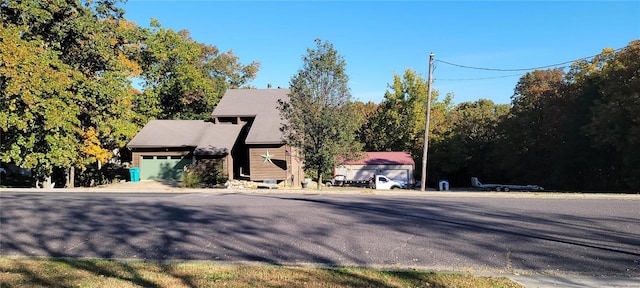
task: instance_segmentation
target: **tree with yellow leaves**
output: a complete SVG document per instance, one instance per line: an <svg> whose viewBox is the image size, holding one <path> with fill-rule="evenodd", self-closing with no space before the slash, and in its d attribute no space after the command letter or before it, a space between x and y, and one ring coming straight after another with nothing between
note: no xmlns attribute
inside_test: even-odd
<svg viewBox="0 0 640 288"><path fill-rule="evenodd" d="M106 161L112 157L109 151L122 146L132 138L146 119L138 114L133 106L135 100L130 78L139 74L141 70L134 60L145 32L122 18L123 11L115 7L118 1L101 1L84 5L79 2L50 1L40 2L9 0L0 5L0 107L0 141L0 161L13 163L21 167L33 169L35 175L48 179L54 168L69 169L75 167L83 168L89 163L95 161Z"/></svg>

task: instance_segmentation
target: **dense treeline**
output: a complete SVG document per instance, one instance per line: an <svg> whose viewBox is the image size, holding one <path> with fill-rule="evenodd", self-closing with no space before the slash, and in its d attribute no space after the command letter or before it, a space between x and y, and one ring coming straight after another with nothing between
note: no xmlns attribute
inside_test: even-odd
<svg viewBox="0 0 640 288"><path fill-rule="evenodd" d="M588 191L639 191L640 183L640 41L636 40L621 50L604 49L600 55L574 63L566 73L563 69L535 70L522 76L517 85L510 105L499 105L484 99L452 106L450 97L440 101L434 92L428 168L428 181L433 187L438 179L448 179L455 186L470 186L470 177L479 177L486 182L536 184L552 189ZM387 151L399 150L410 151L420 167L422 155L422 135L419 127L425 123L421 117L426 100L426 83L412 71L408 70L402 79L396 75L382 103L373 107L362 105L370 112L359 136L367 149Z"/></svg>
<svg viewBox="0 0 640 288"><path fill-rule="evenodd" d="M142 28L126 20L118 0L34 1L5 0L0 2L0 162L15 164L47 179L56 169L72 174L76 167L83 171L111 160L149 119L206 119L227 89L246 86L256 75L260 63L243 64L232 52L221 52L214 46L194 41L186 30L178 31L164 28L156 21L152 21L151 28ZM598 56L576 62L568 68L533 71L520 77L510 104L497 104L485 99L453 105L453 95L440 96L437 90L433 91L431 107L428 184L433 187L438 179L448 179L453 186L469 186L470 177L477 177L486 182L538 184L550 189L628 191L640 190L640 41L636 40L621 50L606 49ZM366 151L408 151L414 156L420 176L428 83L412 69L395 76L381 103L352 103L360 117L352 117L355 122L362 123L356 135Z"/></svg>
<svg viewBox="0 0 640 288"><path fill-rule="evenodd" d="M65 170L73 177L74 168L85 169L98 166L112 158L139 130L151 118L175 119L206 119L226 89L244 85L254 78L259 66L257 61L244 66L232 52L221 53L216 47L194 41L186 30L178 32L162 28L157 21L152 21L151 29L142 28L124 18L124 10L118 7L118 0L82 1L29 1L7 0L0 3L0 162L11 163L33 171L34 175L49 180L54 170ZM142 92L135 88L133 81L141 84Z"/></svg>

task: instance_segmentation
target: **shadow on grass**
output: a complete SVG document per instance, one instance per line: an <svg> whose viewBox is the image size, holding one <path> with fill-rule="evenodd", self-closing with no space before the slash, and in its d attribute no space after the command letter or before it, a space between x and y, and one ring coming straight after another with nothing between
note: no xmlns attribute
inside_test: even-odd
<svg viewBox="0 0 640 288"><path fill-rule="evenodd" d="M126 263L122 262L111 261L107 262L103 261L85 260L75 260L61 259L59 260L53 260L63 264L64 264L74 269L87 271L100 277L106 277L119 279L130 283L136 285L144 287L163 287L159 285L143 278L138 270Z"/></svg>
<svg viewBox="0 0 640 288"><path fill-rule="evenodd" d="M91 260L51 259L38 259L34 260L20 259L0 259L0 287L69 287L88 286L83 284L94 284L88 287L96 287L101 286L100 282L111 279L116 279L136 286L145 287L164 287L145 278L141 275L139 270L127 263L123 262Z"/></svg>
<svg viewBox="0 0 640 288"><path fill-rule="evenodd" d="M167 263L151 262L127 262L104 260L75 260L65 259L37 260L0 258L0 287L126 287L130 286L143 287L324 287L503 287L522 287L506 278L496 278L478 277L456 274L438 274L429 272L409 271L385 271L356 268L298 268L273 265L251 266L224 266L212 263L198 262Z"/></svg>

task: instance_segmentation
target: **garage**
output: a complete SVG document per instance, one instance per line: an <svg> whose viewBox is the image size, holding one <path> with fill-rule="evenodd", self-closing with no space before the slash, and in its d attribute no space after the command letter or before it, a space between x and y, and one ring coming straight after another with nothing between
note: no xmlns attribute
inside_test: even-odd
<svg viewBox="0 0 640 288"><path fill-rule="evenodd" d="M335 173L337 175L345 175L346 179L360 181L368 180L376 175L384 175L390 179L399 180L408 183L408 180L412 178L412 169L409 167L404 167L401 165L388 165L343 165L336 168Z"/></svg>
<svg viewBox="0 0 640 288"><path fill-rule="evenodd" d="M126 145L131 151L131 167L139 168L139 180L181 180L184 173L184 168L199 159L223 159L225 164L221 172L226 176L233 177L233 163L232 150L244 126L240 125L219 125L200 120L152 120Z"/></svg>
<svg viewBox="0 0 640 288"><path fill-rule="evenodd" d="M400 180L406 183L409 183L409 179L413 177L412 174L411 168L407 168L403 169L387 169L382 171L379 175L384 175L391 179L398 180ZM403 167L398 167L401 168Z"/></svg>
<svg viewBox="0 0 640 288"><path fill-rule="evenodd" d="M383 175L394 180L410 184L414 184L414 172L415 164L410 154L406 152L365 152L362 158L358 160L345 161L334 169L334 175L345 175L347 180L360 181L364 181L368 180L376 175Z"/></svg>
<svg viewBox="0 0 640 288"><path fill-rule="evenodd" d="M184 167L192 163L192 158L193 157L160 155L144 155L140 157L140 163L141 171L140 180L181 180L184 169Z"/></svg>

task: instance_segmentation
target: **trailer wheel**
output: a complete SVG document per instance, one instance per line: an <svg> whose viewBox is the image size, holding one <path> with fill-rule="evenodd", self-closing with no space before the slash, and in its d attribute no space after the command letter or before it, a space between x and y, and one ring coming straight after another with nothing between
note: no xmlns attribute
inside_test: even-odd
<svg viewBox="0 0 640 288"><path fill-rule="evenodd" d="M332 183L330 182L326 182L325 185L327 187L331 187L332 185Z"/></svg>
<svg viewBox="0 0 640 288"><path fill-rule="evenodd" d="M508 192L511 190L507 187L505 187L504 190L504 192Z"/></svg>
<svg viewBox="0 0 640 288"><path fill-rule="evenodd" d="M502 188L500 187L496 187L496 190L497 192L501 192Z"/></svg>

